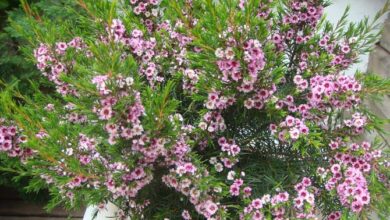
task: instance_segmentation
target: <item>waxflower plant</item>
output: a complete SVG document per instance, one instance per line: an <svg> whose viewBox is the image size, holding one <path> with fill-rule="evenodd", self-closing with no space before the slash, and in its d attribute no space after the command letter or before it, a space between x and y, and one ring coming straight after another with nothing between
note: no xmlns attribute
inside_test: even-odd
<svg viewBox="0 0 390 220"><path fill-rule="evenodd" d="M118 206L117 219L148 219L338 219L367 218L373 210L385 219L390 201L387 147L379 140L364 140L365 134L373 131L384 134L380 127L383 123L363 105L365 97L389 93L390 81L370 74L345 75L344 71L357 62L359 54L369 51L379 35L372 32L377 27L376 20L386 12L388 3L372 22L367 19L357 24L346 24L347 11L335 27L324 19L324 8L330 3L320 0L294 1L250 0L230 1L190 0L183 1L157 0L104 1L78 0L74 6L67 9L77 18L60 24L49 20L30 18L36 34L33 44L32 58L46 81L45 87L33 82L34 96L25 96L11 86L5 87L1 94L1 106L0 151L12 158L17 158L23 165L23 172L32 176L31 188L47 187L53 196L49 207L61 204L74 209L83 205L97 205L103 210L108 201Z"/></svg>

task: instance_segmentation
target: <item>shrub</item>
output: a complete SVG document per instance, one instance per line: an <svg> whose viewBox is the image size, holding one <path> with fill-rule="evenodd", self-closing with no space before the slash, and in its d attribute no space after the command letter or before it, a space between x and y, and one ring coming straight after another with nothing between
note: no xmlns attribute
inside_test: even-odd
<svg viewBox="0 0 390 220"><path fill-rule="evenodd" d="M12 84L22 91L24 95L32 95L33 91L30 87L29 82L31 80L42 82L42 88L45 82L41 78L39 73L32 59L26 59L26 57L32 57L31 38L33 38L33 27L25 13L33 14L41 16L49 19L58 21L66 19L71 19L68 12L63 7L72 5L71 1L64 0L58 1L51 0L29 1L32 3L28 5L25 1L13 0L4 0L0 2L0 41L2 42L0 45L0 80L2 89L4 83ZM31 189L25 187L29 180L29 173L24 171L20 164L19 160L1 155L0 158L0 165L2 168L0 172L1 177L0 181L0 185L16 189L24 199L39 202L47 201L46 191L30 192Z"/></svg>
<svg viewBox="0 0 390 220"><path fill-rule="evenodd" d="M35 67L33 61L25 58L31 56L32 52L30 44L31 44L34 33L33 28L27 17L25 15L24 11L36 16L43 16L47 19L54 20L58 22L66 19L70 19L69 14L64 8L65 7L71 5L71 1L64 0L58 1L48 0L32 1L35 2L29 5L24 1L12 0L5 0L0 3L0 39L2 43L0 46L0 76L3 81L10 83L17 80L20 88L26 95L29 89L28 80L39 80L39 72Z"/></svg>
<svg viewBox="0 0 390 220"><path fill-rule="evenodd" d="M79 207L83 204L94 204L103 207L109 200L119 207L118 218L175 219L280 219L293 218L314 219L320 213L330 219L366 218L372 209L385 216L389 202L388 164L377 140L372 143L363 140L364 132L380 131L381 121L367 110L362 103L367 94L379 95L389 92L390 81L371 75L346 76L342 72L358 60L358 55L368 51L377 38L372 32L377 23L364 20L357 24L347 24L345 15L337 25L333 26L323 18L323 10L328 2L319 0L301 1L220 1L202 0L184 1L158 0L104 1L78 0L76 4L65 8L73 18L62 22L32 15L29 19L35 33L31 38L35 61L50 87L43 90L39 84L33 82L34 96L28 98L9 85L1 94L3 116L1 132L1 150L9 156L20 158L27 172L34 176L31 187L48 186L53 197L50 207L62 203L70 207ZM385 12L386 7L375 19Z"/></svg>

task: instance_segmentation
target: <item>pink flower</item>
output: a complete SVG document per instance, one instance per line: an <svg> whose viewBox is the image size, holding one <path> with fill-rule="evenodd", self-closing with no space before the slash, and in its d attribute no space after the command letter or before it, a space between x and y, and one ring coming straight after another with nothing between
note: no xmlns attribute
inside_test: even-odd
<svg viewBox="0 0 390 220"><path fill-rule="evenodd" d="M244 195L245 198L249 198L251 196L252 192L252 188L250 187L246 187L243 189Z"/></svg>
<svg viewBox="0 0 390 220"><path fill-rule="evenodd" d="M254 199L251 204L253 208L257 209L261 209L263 207L263 203L262 203L261 199Z"/></svg>
<svg viewBox="0 0 390 220"><path fill-rule="evenodd" d="M239 187L243 185L244 181L241 179L235 179L234 182L234 184L238 186Z"/></svg>
<svg viewBox="0 0 390 220"><path fill-rule="evenodd" d="M187 211L189 210L183 210L181 216L182 214L183 219L186 220L191 220L192 219L189 212Z"/></svg>
<svg viewBox="0 0 390 220"><path fill-rule="evenodd" d="M304 203L303 199L299 197L300 198L295 198L294 201L294 206L299 209L303 207Z"/></svg>
<svg viewBox="0 0 390 220"><path fill-rule="evenodd" d="M289 194L286 192L281 192L283 193L279 193L277 196L277 201L280 202L284 202L288 201L289 197Z"/></svg>
<svg viewBox="0 0 390 220"><path fill-rule="evenodd" d="M336 164L332 165L331 169L332 173L333 173L336 174L334 173L339 173L341 169L340 170L340 165L339 164Z"/></svg>
<svg viewBox="0 0 390 220"><path fill-rule="evenodd" d="M66 49L67 49L68 45L64 42L59 42L57 43L56 44L56 52L60 54L63 54Z"/></svg>
<svg viewBox="0 0 390 220"><path fill-rule="evenodd" d="M264 218L264 214L263 213L259 211L255 211L252 216L252 220L263 220Z"/></svg>
<svg viewBox="0 0 390 220"><path fill-rule="evenodd" d="M363 206L360 202L356 201L352 203L351 207L352 211L358 213L362 211L363 207Z"/></svg>
<svg viewBox="0 0 390 220"><path fill-rule="evenodd" d="M285 120L287 126L290 127L294 126L295 124L295 118L291 116L287 116Z"/></svg>
<svg viewBox="0 0 390 220"><path fill-rule="evenodd" d="M272 37L272 41L276 44L277 44L281 43L282 39L282 37L278 34L274 34Z"/></svg>
<svg viewBox="0 0 390 220"><path fill-rule="evenodd" d="M107 120L111 118L113 114L112 108L109 106L105 106L100 110L99 115L99 119L103 120Z"/></svg>
<svg viewBox="0 0 390 220"><path fill-rule="evenodd" d="M146 175L143 168L139 167L138 167L131 173L132 179L137 179L137 180L142 178L146 176Z"/></svg>
<svg viewBox="0 0 390 220"><path fill-rule="evenodd" d="M186 163L182 165L177 168L177 170L182 170L182 171L178 173L184 172L182 173L189 173L194 174L196 172L197 168L191 163Z"/></svg>
<svg viewBox="0 0 390 220"><path fill-rule="evenodd" d="M329 215L327 219L330 220L339 220L341 216L341 213L337 211L338 212L333 212Z"/></svg>
<svg viewBox="0 0 390 220"><path fill-rule="evenodd" d="M205 208L208 213L210 216L214 215L217 211L218 210L218 206L213 202L210 200L208 200L205 204Z"/></svg>
<svg viewBox="0 0 390 220"><path fill-rule="evenodd" d="M231 156L237 156L240 152L240 147L238 147L238 146L234 144L230 146L230 152Z"/></svg>
<svg viewBox="0 0 390 220"><path fill-rule="evenodd" d="M339 143L334 141L331 141L331 143L329 145L332 150L336 150L339 146Z"/></svg>
<svg viewBox="0 0 390 220"><path fill-rule="evenodd" d="M310 179L306 177L305 176L302 180L302 184L306 187L311 186L312 183Z"/></svg>
<svg viewBox="0 0 390 220"><path fill-rule="evenodd" d="M90 156L85 155L81 155L83 156L80 156L80 163L84 165L86 165L90 163L91 161L91 160Z"/></svg>
<svg viewBox="0 0 390 220"><path fill-rule="evenodd" d="M289 132L290 134L290 138L294 140L298 139L300 134L300 131L296 128L292 128L292 130L291 128Z"/></svg>
<svg viewBox="0 0 390 220"><path fill-rule="evenodd" d="M240 192L240 187L235 184L234 184L230 186L230 194L233 196L239 196Z"/></svg>

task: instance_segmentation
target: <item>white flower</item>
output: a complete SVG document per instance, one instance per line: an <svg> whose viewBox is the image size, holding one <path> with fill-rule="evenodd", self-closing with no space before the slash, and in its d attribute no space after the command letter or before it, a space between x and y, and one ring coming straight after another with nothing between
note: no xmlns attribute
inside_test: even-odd
<svg viewBox="0 0 390 220"><path fill-rule="evenodd" d="M218 162L216 157L211 157L209 161L209 163L214 165L215 164Z"/></svg>
<svg viewBox="0 0 390 220"><path fill-rule="evenodd" d="M232 60L233 59L235 54L234 53L233 49L230 47L228 47L225 51L225 55L227 59Z"/></svg>
<svg viewBox="0 0 390 220"><path fill-rule="evenodd" d="M261 199L263 203L264 204L268 203L269 201L270 203L271 197L269 194L265 194L267 195L264 195Z"/></svg>
<svg viewBox="0 0 390 220"><path fill-rule="evenodd" d="M254 47L260 48L261 47L261 43L257 40L254 40L253 43L254 43Z"/></svg>
<svg viewBox="0 0 390 220"><path fill-rule="evenodd" d="M131 77L127 77L125 80L128 87L129 86L133 85L134 81L135 80Z"/></svg>
<svg viewBox="0 0 390 220"><path fill-rule="evenodd" d="M155 17L159 16L158 15L158 11L159 13L158 9L152 9L152 15Z"/></svg>
<svg viewBox="0 0 390 220"><path fill-rule="evenodd" d="M201 130L206 130L207 128L207 124L204 122L200 122L199 124L199 128L203 129Z"/></svg>
<svg viewBox="0 0 390 220"><path fill-rule="evenodd" d="M215 168L217 172L222 172L223 170L223 165L221 163L217 163L216 165L215 163Z"/></svg>
<svg viewBox="0 0 390 220"><path fill-rule="evenodd" d="M355 119L354 122L354 126L359 128L363 126L364 125L364 121L361 119Z"/></svg>
<svg viewBox="0 0 390 220"><path fill-rule="evenodd" d="M220 187L215 187L214 190L214 192L218 193L222 192L222 188Z"/></svg>
<svg viewBox="0 0 390 220"><path fill-rule="evenodd" d="M224 56L224 52L222 48L218 48L217 50L216 48L215 54L217 58L223 58Z"/></svg>
<svg viewBox="0 0 390 220"><path fill-rule="evenodd" d="M73 148L67 148L66 151L66 155L70 156L73 155Z"/></svg>
<svg viewBox="0 0 390 220"><path fill-rule="evenodd" d="M209 102L206 102L206 105L207 109L211 109L211 110L215 109L215 102L211 101L207 101Z"/></svg>
<svg viewBox="0 0 390 220"><path fill-rule="evenodd" d="M228 180L234 180L235 175L236 175L235 171L229 171L227 177Z"/></svg>
<svg viewBox="0 0 390 220"><path fill-rule="evenodd" d="M355 37L351 37L349 40L349 42L350 44L355 43L357 42L357 38Z"/></svg>

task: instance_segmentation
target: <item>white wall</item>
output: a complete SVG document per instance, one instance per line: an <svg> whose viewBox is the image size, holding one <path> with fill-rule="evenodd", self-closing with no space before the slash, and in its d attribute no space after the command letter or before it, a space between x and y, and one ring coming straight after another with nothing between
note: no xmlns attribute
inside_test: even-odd
<svg viewBox="0 0 390 220"><path fill-rule="evenodd" d="M386 0L333 0L333 5L326 8L325 12L327 15L327 19L333 23L337 23L337 22L341 17L348 4L351 8L349 16L349 20L353 22L357 22L361 20L366 16L373 18L378 11L384 6ZM368 62L368 54L364 54L360 58L363 62L355 65L348 70L346 74L353 74L358 69L362 71L366 71ZM382 16L381 21L383 22L387 16Z"/></svg>

